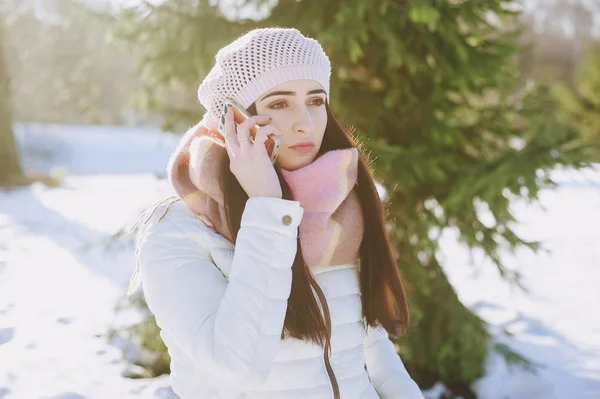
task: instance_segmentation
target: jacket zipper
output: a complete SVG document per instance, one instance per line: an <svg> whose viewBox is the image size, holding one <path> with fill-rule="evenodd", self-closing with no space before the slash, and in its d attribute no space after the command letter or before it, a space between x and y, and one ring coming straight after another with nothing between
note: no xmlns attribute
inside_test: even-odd
<svg viewBox="0 0 600 399"><path fill-rule="evenodd" d="M315 289L323 307L324 313L327 332L326 344L324 350L324 360L326 369L334 395L334 399L340 399L339 386L329 359L330 352L331 346L331 331L332 331L330 314L327 302L325 297L323 293L318 284L315 284Z"/></svg>

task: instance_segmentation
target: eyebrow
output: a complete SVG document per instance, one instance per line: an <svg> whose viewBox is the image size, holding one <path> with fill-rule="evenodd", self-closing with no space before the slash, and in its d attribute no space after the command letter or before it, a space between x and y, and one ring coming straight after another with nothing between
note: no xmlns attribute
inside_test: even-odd
<svg viewBox="0 0 600 399"><path fill-rule="evenodd" d="M262 101L269 97L274 96L282 95L295 96L297 92L291 91L276 91L267 94L259 100ZM320 93L326 94L325 90L321 89L317 89L306 92L308 95Z"/></svg>

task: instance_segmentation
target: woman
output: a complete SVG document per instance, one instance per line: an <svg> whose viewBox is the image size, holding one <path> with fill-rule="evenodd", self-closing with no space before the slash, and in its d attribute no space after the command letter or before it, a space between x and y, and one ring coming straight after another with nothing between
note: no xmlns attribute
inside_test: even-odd
<svg viewBox="0 0 600 399"><path fill-rule="evenodd" d="M320 45L294 29L273 28L252 30L218 52L215 65L199 87L199 99L207 111L202 121L184 136L169 163L169 178L177 195L172 202L158 204L141 227L137 249L138 269L149 309L153 312L171 358L171 382L174 392L184 399L193 398L411 398L423 398L418 387L409 376L388 337L404 334L409 320L405 294L386 233L382 206L369 170L346 131L336 121L328 107L330 62ZM229 97L248 109L253 116L236 127L232 110L222 105ZM281 144L276 164L272 164L264 144L269 135L279 136ZM250 128L259 125L252 140Z"/></svg>

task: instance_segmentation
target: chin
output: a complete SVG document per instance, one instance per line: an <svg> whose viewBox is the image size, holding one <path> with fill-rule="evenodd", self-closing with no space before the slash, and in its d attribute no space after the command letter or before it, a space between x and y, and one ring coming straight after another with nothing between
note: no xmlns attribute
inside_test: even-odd
<svg viewBox="0 0 600 399"><path fill-rule="evenodd" d="M280 167L285 170L292 171L306 166L312 163L315 159L315 155L309 153L306 157L298 158L291 160L286 159L286 160L279 162Z"/></svg>

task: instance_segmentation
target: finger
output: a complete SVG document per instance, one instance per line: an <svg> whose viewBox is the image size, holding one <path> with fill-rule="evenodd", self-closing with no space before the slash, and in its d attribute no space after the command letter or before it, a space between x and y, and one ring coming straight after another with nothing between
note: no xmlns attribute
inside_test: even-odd
<svg viewBox="0 0 600 399"><path fill-rule="evenodd" d="M271 135L281 136L282 135L279 131L275 125L270 124L259 128L256 133L255 140L257 144L263 144L268 140L268 136Z"/></svg>
<svg viewBox="0 0 600 399"><path fill-rule="evenodd" d="M269 125L271 126L266 126L258 129L256 135L256 146L260 148L254 151L268 155L268 152L266 144L269 139L269 136L277 137L276 141L274 144L277 145L276 143L280 140L281 134L274 125Z"/></svg>
<svg viewBox="0 0 600 399"><path fill-rule="evenodd" d="M222 117L221 122L223 122L223 133L225 140L226 146L231 160L238 154L240 150L240 146L238 141L236 132L235 123L233 119L233 112L227 107L223 109L227 111Z"/></svg>
<svg viewBox="0 0 600 399"><path fill-rule="evenodd" d="M241 137L250 137L250 129L256 126L254 125L267 123L272 119L268 116L262 115L257 115L249 118L238 126L238 134Z"/></svg>

